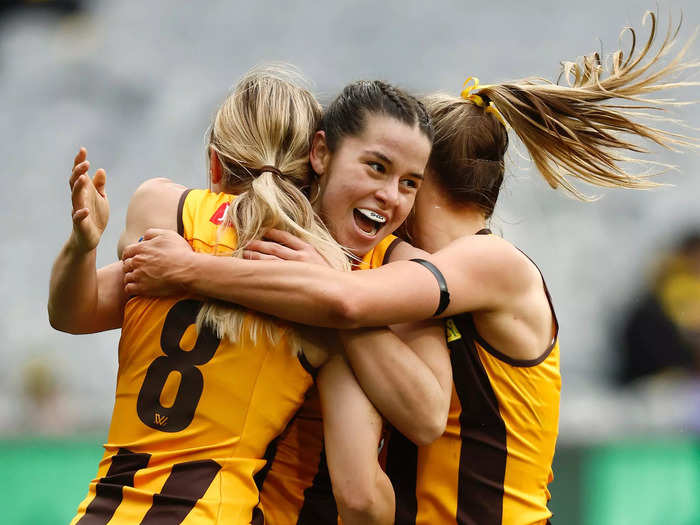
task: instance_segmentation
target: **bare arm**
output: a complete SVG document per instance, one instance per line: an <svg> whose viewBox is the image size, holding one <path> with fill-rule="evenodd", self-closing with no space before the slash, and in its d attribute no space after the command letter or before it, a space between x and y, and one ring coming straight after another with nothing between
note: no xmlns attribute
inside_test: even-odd
<svg viewBox="0 0 700 525"><path fill-rule="evenodd" d="M358 272L342 272L318 265L294 261L267 260L263 261L211 256L192 252L178 235L162 230L148 230L145 236L145 241L125 248L125 290L128 295L169 295L176 291L185 291L230 302L235 302L249 308L303 324L340 328L356 328L360 326L382 326L387 324L384 319L374 320L371 315L359 322L354 318L356 306L350 297L361 297L364 292L374 298L401 295L406 303L415 303L413 294L407 291L401 276L399 287L383 282L381 269ZM437 305L438 291L434 279L427 271L419 267L414 284L420 284L433 295ZM423 303L410 320L418 320L430 317L432 310ZM405 269L414 270L415 263L397 262ZM372 279L356 279L356 274L374 274ZM402 321L404 316L400 311L390 316Z"/></svg>
<svg viewBox="0 0 700 525"><path fill-rule="evenodd" d="M71 333L92 333L117 328L121 326L126 295L123 288L123 271L121 261L96 270L96 249L108 220L109 208L104 189L106 178L104 170L98 170L92 180L87 175L89 164L86 150L82 147L75 160L70 182L73 207L73 230L68 241L59 254L52 269L48 307L50 322L54 328ZM127 224L120 240L120 247L136 240L150 226L177 228L176 214L179 196L185 188L164 179L153 179L142 184L132 196L127 214Z"/></svg>
<svg viewBox="0 0 700 525"><path fill-rule="evenodd" d="M452 373L449 352L446 346L444 327L442 321L425 321L384 328L364 329L353 331L340 331L347 358L362 388L377 408L399 431L418 445L427 445L444 433L450 404L452 388Z"/></svg>
<svg viewBox="0 0 700 525"><path fill-rule="evenodd" d="M150 241L130 246L123 252L128 260L125 279L127 293L151 295L173 287L231 302L299 323L348 329L369 326L382 326L423 320L432 317L439 303L439 290L434 276L424 266L408 261L396 261L377 269L355 272L342 272L316 265L293 261L262 261L215 257L193 253L166 232L151 231ZM425 257L441 270L447 282L452 300L442 317L469 311L494 311L507 308L510 302L534 283L541 288L539 277L533 278L533 269L528 260L506 241L492 236L469 236L457 240L439 252ZM147 275L158 275L160 280L149 279Z"/></svg>
<svg viewBox="0 0 700 525"><path fill-rule="evenodd" d="M334 355L321 370L317 382L321 399L326 457L334 494L343 523L347 525L393 524L395 508L394 493L390 481L378 463L378 446L382 425L381 418L361 389L342 355Z"/></svg>
<svg viewBox="0 0 700 525"><path fill-rule="evenodd" d="M85 333L121 327L123 289L120 285L123 277L121 263L115 263L98 271L96 267L96 250L109 218L109 206L105 191L106 175L104 170L98 170L92 179L88 175L89 164L85 148L81 148L75 158L69 184L71 191L73 228L68 240L57 257L52 270L48 306L50 324L56 329L72 333Z"/></svg>
<svg viewBox="0 0 700 525"><path fill-rule="evenodd" d="M400 327L401 338L387 328L342 333L347 357L353 367L364 390L386 418L417 444L427 444L441 435L444 430L451 396L451 365L444 335L444 327L440 321L428 321ZM271 262L276 260L313 261L317 263L316 269L322 270L325 263L311 247L290 234L273 230L266 235L277 242L255 241L246 253L250 257ZM146 244L151 250L141 251L133 259L153 256L166 264L162 267L148 265L140 271L148 271L148 281L153 281L151 275L161 279L169 272L179 274L174 281L188 278L189 270L170 263L172 256L160 257L171 252L190 251L184 242L172 235L149 231ZM423 252L403 242L392 253L392 260L423 256ZM217 281L220 277L208 273L203 279ZM319 313L313 302L308 306L314 315ZM166 285L161 291L165 294L172 293ZM320 315L329 315L326 310ZM142 293L135 289L132 293ZM207 293L202 288L199 293Z"/></svg>

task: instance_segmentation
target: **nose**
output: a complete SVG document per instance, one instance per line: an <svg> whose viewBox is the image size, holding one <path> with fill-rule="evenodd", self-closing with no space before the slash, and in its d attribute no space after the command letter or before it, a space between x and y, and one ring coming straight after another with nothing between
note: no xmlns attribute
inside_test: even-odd
<svg viewBox="0 0 700 525"><path fill-rule="evenodd" d="M384 184L379 188L377 190L375 194L376 198L380 201L385 208L396 208L399 204L400 193L399 190L399 180L391 178L386 180Z"/></svg>

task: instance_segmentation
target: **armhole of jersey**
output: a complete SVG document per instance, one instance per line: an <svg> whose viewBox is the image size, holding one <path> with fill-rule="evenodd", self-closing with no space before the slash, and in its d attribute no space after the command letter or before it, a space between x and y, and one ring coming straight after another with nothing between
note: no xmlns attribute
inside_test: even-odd
<svg viewBox="0 0 700 525"><path fill-rule="evenodd" d="M475 339L485 350L500 360L512 366L519 367L530 367L535 366L543 362L549 355L556 345L558 340L559 324L553 304L552 299L543 275L537 264L523 251L516 247L515 248L519 251L535 266L541 278L542 283L555 326L555 332L550 344L542 354L536 358L528 360L514 359L492 347L478 332L472 315L472 325ZM493 234L489 229L483 229L476 233L477 235L484 234Z"/></svg>
<svg viewBox="0 0 700 525"><path fill-rule="evenodd" d="M392 241L386 249L382 259L382 265L389 263L391 255L395 248L403 242L406 242L401 239L397 237Z"/></svg>
<svg viewBox="0 0 700 525"><path fill-rule="evenodd" d="M180 198L177 210L177 233L183 237L185 236L183 216L185 202L187 197L191 190L192 189L185 189L180 197Z"/></svg>
<svg viewBox="0 0 700 525"><path fill-rule="evenodd" d="M526 368L535 366L541 364L550 354L556 345L558 340L558 335L559 325L554 315L555 327L555 333L551 343L541 355L533 359L526 360L524 359L515 359L494 348L480 335L477 329L472 316L471 322L474 338L484 350L499 360L507 364L515 367ZM554 312L552 308L553 316Z"/></svg>
<svg viewBox="0 0 700 525"><path fill-rule="evenodd" d="M298 354L298 359L301 365L306 371L315 381L318 374L319 368L313 366L309 361L302 350Z"/></svg>

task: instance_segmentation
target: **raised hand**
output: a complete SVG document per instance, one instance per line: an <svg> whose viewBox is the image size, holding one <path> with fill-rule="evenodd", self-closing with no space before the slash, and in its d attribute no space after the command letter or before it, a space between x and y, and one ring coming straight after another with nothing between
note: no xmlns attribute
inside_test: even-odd
<svg viewBox="0 0 700 525"><path fill-rule="evenodd" d="M318 253L314 247L291 233L275 229L270 229L265 235L263 240L257 240L249 242L243 253L243 257L247 259L258 260L284 260L297 261L329 266L327 261Z"/></svg>
<svg viewBox="0 0 700 525"><path fill-rule="evenodd" d="M98 169L91 179L88 173L90 164L87 158L87 150L82 146L74 160L74 164L69 183L71 191L73 230L71 240L75 247L81 251L88 252L96 248L109 219L109 205L105 190L106 174L103 169Z"/></svg>

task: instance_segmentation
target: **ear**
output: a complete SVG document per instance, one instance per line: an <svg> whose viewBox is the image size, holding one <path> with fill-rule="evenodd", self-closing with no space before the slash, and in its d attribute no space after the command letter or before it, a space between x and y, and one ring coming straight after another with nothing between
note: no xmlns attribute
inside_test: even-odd
<svg viewBox="0 0 700 525"><path fill-rule="evenodd" d="M327 172L330 161L331 155L326 141L325 132L320 130L314 134L310 151L310 162L315 173L322 177Z"/></svg>
<svg viewBox="0 0 700 525"><path fill-rule="evenodd" d="M212 184L219 184L222 179L223 169L219 158L215 150L211 147L209 148L210 160L210 170L211 180Z"/></svg>

